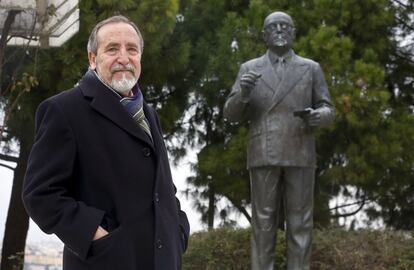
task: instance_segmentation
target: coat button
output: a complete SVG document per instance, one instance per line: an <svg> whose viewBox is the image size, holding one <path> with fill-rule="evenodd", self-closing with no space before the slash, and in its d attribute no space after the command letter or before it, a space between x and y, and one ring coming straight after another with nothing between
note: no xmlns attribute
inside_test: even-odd
<svg viewBox="0 0 414 270"><path fill-rule="evenodd" d="M154 198L155 202L159 203L158 202L160 201L159 194L157 191L154 195Z"/></svg>
<svg viewBox="0 0 414 270"><path fill-rule="evenodd" d="M156 242L156 247L159 249L163 248L163 247L161 239L158 239Z"/></svg>
<svg viewBox="0 0 414 270"><path fill-rule="evenodd" d="M151 150L149 148L145 147L142 149L142 152L145 157L149 157L151 154Z"/></svg>

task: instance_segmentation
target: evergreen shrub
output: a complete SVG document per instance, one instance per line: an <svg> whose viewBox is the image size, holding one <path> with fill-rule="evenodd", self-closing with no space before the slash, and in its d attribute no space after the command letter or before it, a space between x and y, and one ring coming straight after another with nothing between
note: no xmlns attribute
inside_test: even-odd
<svg viewBox="0 0 414 270"><path fill-rule="evenodd" d="M339 228L334 229L314 230L314 238L312 250L311 269L318 270L414 270L414 243L413 234L408 232L361 230L349 231ZM250 229L242 229L222 228L206 232L198 232L191 235L188 249L183 258L183 270L250 270ZM283 231L278 231L278 237L279 241L275 250L276 262L276 269L286 269L285 246L285 235Z"/></svg>

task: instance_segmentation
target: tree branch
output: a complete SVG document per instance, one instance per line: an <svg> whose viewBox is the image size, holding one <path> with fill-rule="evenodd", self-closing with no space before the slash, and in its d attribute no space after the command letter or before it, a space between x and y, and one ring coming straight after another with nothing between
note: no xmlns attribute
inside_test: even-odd
<svg viewBox="0 0 414 270"><path fill-rule="evenodd" d="M18 158L18 157L11 156L3 154L0 154L0 159L4 161L12 162L16 162L17 164Z"/></svg>
<svg viewBox="0 0 414 270"><path fill-rule="evenodd" d="M4 164L0 163L0 166L3 167L7 168L14 171L16 169L14 167Z"/></svg>
<svg viewBox="0 0 414 270"><path fill-rule="evenodd" d="M4 130L3 131L3 133L9 133L9 131L8 131L6 126L0 125L0 129Z"/></svg>
<svg viewBox="0 0 414 270"><path fill-rule="evenodd" d="M191 124L190 120L186 121L182 121L180 120L176 122L169 132L164 134L163 136L164 140L168 140L174 136L178 135L175 133L185 125Z"/></svg>
<svg viewBox="0 0 414 270"><path fill-rule="evenodd" d="M250 224L251 224L251 217L247 211L246 208L235 202L236 201L229 196L227 195L225 196L234 206L235 207L244 215Z"/></svg>
<svg viewBox="0 0 414 270"><path fill-rule="evenodd" d="M150 97L147 98L146 101L148 103L154 104L159 103L161 104L176 92L176 89L173 90L169 88L171 90L167 93L162 93L156 96Z"/></svg>
<svg viewBox="0 0 414 270"><path fill-rule="evenodd" d="M399 50L396 55L397 56L401 58L414 65L414 60L410 58L413 57L414 57L414 54L406 52Z"/></svg>
<svg viewBox="0 0 414 270"><path fill-rule="evenodd" d="M398 23L399 23L405 27L406 28L411 29L409 30L414 30L414 27L408 23L403 20L404 19L398 18L397 17Z"/></svg>
<svg viewBox="0 0 414 270"><path fill-rule="evenodd" d="M409 5L406 4L401 2L402 1L397 0L393 0L391 1L405 8L409 8Z"/></svg>
<svg viewBox="0 0 414 270"><path fill-rule="evenodd" d="M337 209L343 207L354 205L361 203L359 207L354 211L342 214L339 214L331 215L331 218L347 217L352 216L358 213L365 205L368 200L364 199L360 201L358 201L358 202L346 205L344 205L337 207L331 209Z"/></svg>
<svg viewBox="0 0 414 270"><path fill-rule="evenodd" d="M341 205L331 208L329 208L329 212L330 211L338 210L338 209L347 207L357 205L363 203L367 201L366 199L364 199L351 203Z"/></svg>
<svg viewBox="0 0 414 270"><path fill-rule="evenodd" d="M241 206L236 206L239 211L243 214L250 224L251 224L251 217L247 211L246 208L245 208Z"/></svg>
<svg viewBox="0 0 414 270"><path fill-rule="evenodd" d="M1 84L1 77L3 64L3 60L5 51L5 48L7 44L8 36L11 26L13 23L17 14L18 14L22 11L16 10L10 10L7 15L1 34L0 43L0 86Z"/></svg>

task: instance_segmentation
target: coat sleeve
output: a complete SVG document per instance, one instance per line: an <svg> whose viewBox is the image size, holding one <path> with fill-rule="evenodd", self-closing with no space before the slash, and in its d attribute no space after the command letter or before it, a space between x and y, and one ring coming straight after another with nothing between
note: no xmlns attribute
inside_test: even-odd
<svg viewBox="0 0 414 270"><path fill-rule="evenodd" d="M232 85L232 90L227 99L225 103L223 112L225 118L232 122L239 122L243 120L245 116L249 100L242 97L241 93L240 80L242 75L248 71L244 64L240 68L235 82L233 86Z"/></svg>
<svg viewBox="0 0 414 270"><path fill-rule="evenodd" d="M93 237L104 215L104 211L90 207L81 201L74 200L71 187L74 183L73 174L76 156L76 141L69 124L60 108L54 100L50 99L43 102L39 107L36 114L36 134L35 141L30 154L24 182L22 198L27 212L43 231L47 233L55 233L62 241L69 250L82 259L86 259Z"/></svg>
<svg viewBox="0 0 414 270"><path fill-rule="evenodd" d="M179 224L182 235L181 234L182 237L181 241L182 241L184 249L184 251L186 250L188 246L188 242L190 231L190 227L189 222L187 216L185 212L181 210L180 202L177 197L176 199L177 207L178 210ZM175 192L177 191L175 186L174 184L174 188Z"/></svg>
<svg viewBox="0 0 414 270"><path fill-rule="evenodd" d="M327 84L324 77L321 67L318 63L314 63L313 68L313 88L312 101L314 109L320 112L321 118L321 127L327 126L334 121L335 115L335 111L330 95Z"/></svg>

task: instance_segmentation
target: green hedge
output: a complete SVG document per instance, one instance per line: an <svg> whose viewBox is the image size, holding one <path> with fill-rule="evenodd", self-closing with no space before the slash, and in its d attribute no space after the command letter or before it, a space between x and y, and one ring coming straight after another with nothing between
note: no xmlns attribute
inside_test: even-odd
<svg viewBox="0 0 414 270"><path fill-rule="evenodd" d="M371 231L367 230L347 231L340 229L333 229L329 230L315 230L312 254L311 270L414 270L414 239L411 233L387 231ZM183 258L183 270L250 270L250 229L231 229L225 228L206 232L200 232L191 235L188 249ZM284 232L280 231L276 251L276 269L285 269L285 239Z"/></svg>

